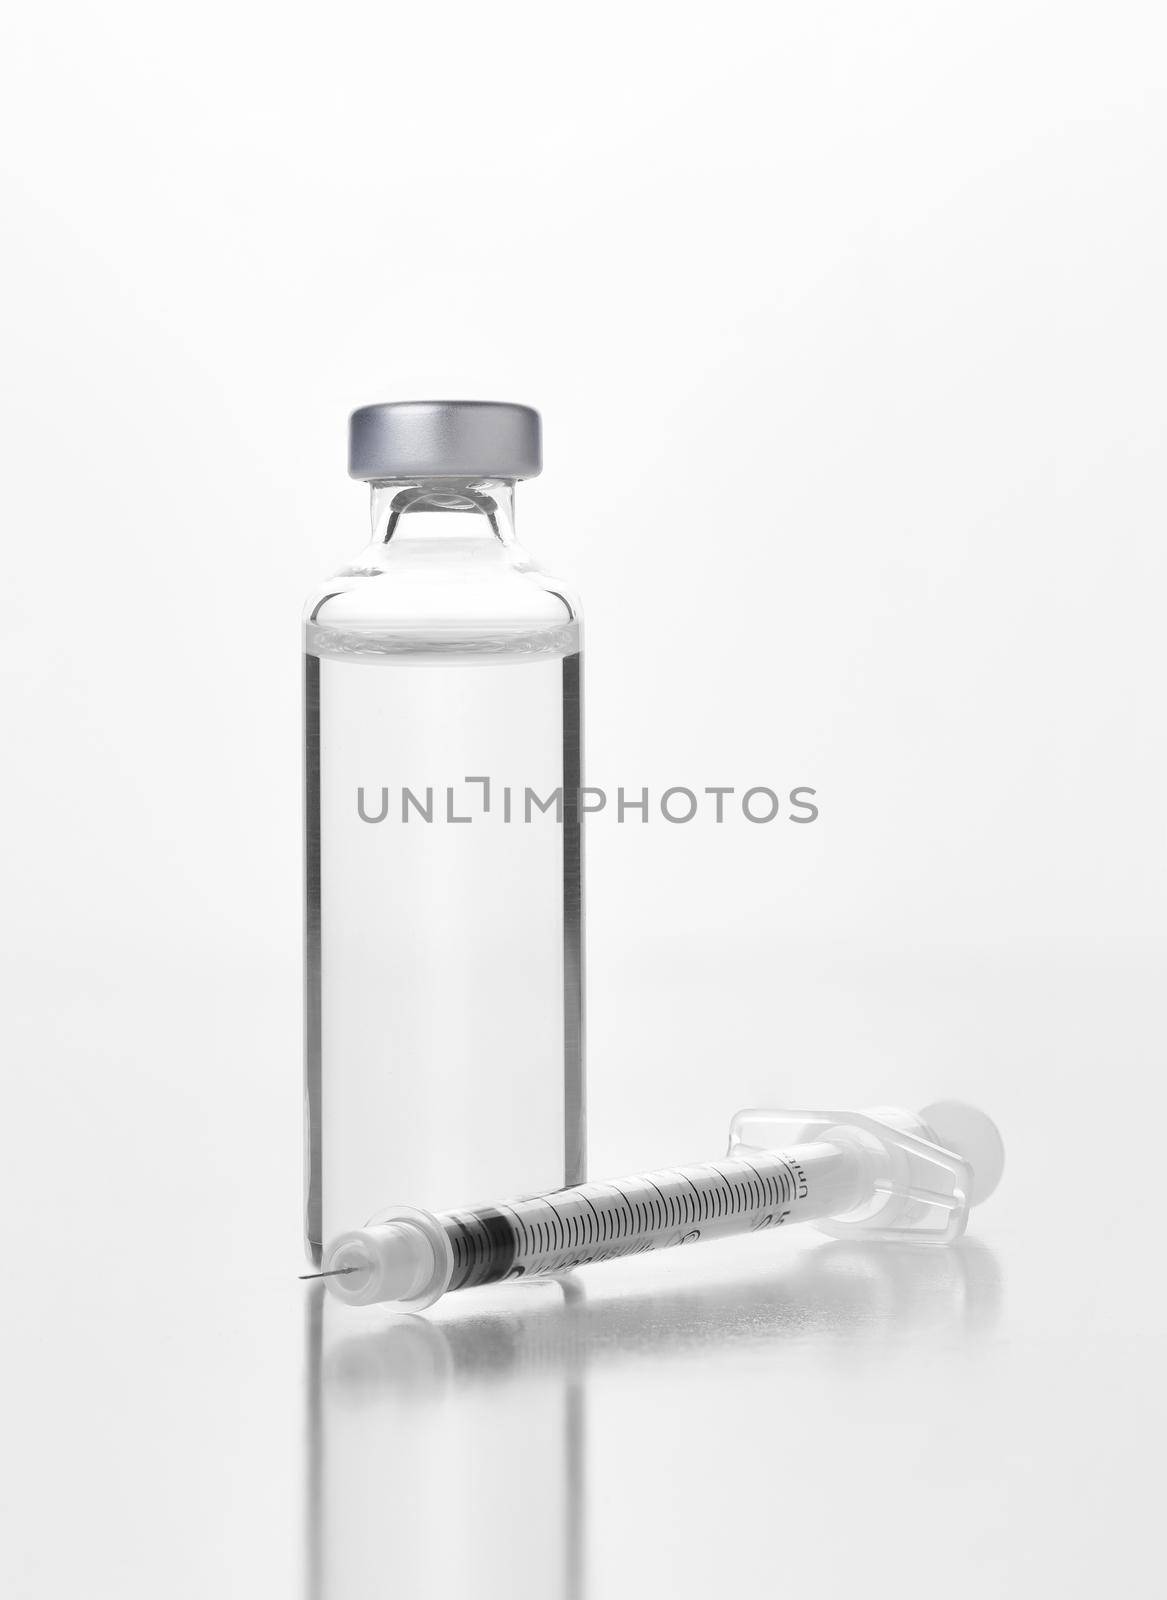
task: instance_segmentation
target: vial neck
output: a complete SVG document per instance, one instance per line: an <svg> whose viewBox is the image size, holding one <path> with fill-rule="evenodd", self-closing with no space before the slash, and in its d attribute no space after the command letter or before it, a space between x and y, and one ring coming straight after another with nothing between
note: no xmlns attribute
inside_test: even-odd
<svg viewBox="0 0 1167 1600"><path fill-rule="evenodd" d="M399 543L407 540L479 537L505 544L514 544L514 484L513 480L433 478L388 480L371 483L372 543L377 544Z"/></svg>

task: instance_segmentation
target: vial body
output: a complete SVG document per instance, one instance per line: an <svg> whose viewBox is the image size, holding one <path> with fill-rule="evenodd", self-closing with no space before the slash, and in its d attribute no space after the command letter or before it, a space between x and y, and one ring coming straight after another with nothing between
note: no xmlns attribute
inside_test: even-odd
<svg viewBox="0 0 1167 1600"><path fill-rule="evenodd" d="M308 601L305 624L306 1012L306 1246L314 1263L333 1232L362 1223L390 1193L436 1206L454 1192L471 1204L495 1193L556 1188L580 1181L584 1168L582 845L579 808L581 773L581 665L579 608L562 586L541 572L514 539L509 482L374 484L372 545Z"/></svg>

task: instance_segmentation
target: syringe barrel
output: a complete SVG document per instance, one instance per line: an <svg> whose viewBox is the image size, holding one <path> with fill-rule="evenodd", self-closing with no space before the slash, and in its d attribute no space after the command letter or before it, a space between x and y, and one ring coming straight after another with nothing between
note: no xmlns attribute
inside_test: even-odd
<svg viewBox="0 0 1167 1600"><path fill-rule="evenodd" d="M658 1249L842 1214L871 1197L872 1180L861 1150L848 1144L822 1141L798 1145L788 1150L659 1171L610 1182L593 1183L505 1204L444 1213L438 1217L454 1257L449 1290L568 1270L583 1265Z"/></svg>

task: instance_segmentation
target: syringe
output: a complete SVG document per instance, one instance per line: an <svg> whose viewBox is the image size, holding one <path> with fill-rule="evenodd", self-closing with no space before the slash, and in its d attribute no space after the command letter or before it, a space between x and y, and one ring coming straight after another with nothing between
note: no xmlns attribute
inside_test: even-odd
<svg viewBox="0 0 1167 1600"><path fill-rule="evenodd" d="M1003 1172L1004 1149L997 1128L984 1113L958 1102L943 1102L915 1114L893 1109L852 1112L746 1110L733 1117L727 1159L579 1186L495 1205L438 1214L406 1206L389 1207L360 1229L339 1234L325 1249L322 1273L333 1296L352 1306L391 1301L401 1311L421 1311L452 1290L547 1274L676 1245L810 1221L834 1236L947 1244L963 1233L969 1208L991 1195Z"/></svg>

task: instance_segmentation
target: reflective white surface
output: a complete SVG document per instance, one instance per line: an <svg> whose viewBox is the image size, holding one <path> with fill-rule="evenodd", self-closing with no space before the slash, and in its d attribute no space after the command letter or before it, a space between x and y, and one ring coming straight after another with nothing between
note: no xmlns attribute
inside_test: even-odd
<svg viewBox="0 0 1167 1600"><path fill-rule="evenodd" d="M16 1143L5 1171L22 1219L19 1255L5 1283L5 1594L289 1595L301 1600L491 1596L610 1600L637 1593L703 1596L724 1585L892 1597L924 1584L955 1596L1144 1592L1158 1514L1164 1317L1157 1186L1146 1142L1162 1124L1162 1090L1135 1062L1153 988L1153 951L1128 951L1123 963L1018 954L1009 968L934 958L810 992L837 1064L847 994L881 1035L909 990L934 1028L951 1027L949 1057L867 1074L868 1098L931 1085L976 1095L1000 1116L1010 1151L1004 1183L951 1252L843 1244L802 1229L599 1266L554 1283L465 1291L418 1319L339 1307L298 1274L293 973L216 974L209 1003L172 1025L190 991L186 970L138 969L142 1004L115 1039L103 1027L111 992L77 966L46 993L26 984L23 1042L57 1067L17 1080L30 1138ZM650 1093L629 1062L594 1072L595 1169L616 1171L620 1140L699 1156L703 1113ZM1048 1063L981 1051L988 1028L1058 1037ZM1112 1099L1086 1091L1087 1065L1109 1027ZM635 999L601 957L594 964L609 998ZM825 1054L819 1077L845 1087ZM741 1076L729 1060L720 1069L732 1091ZM969 972L989 1010L979 1020Z"/></svg>

